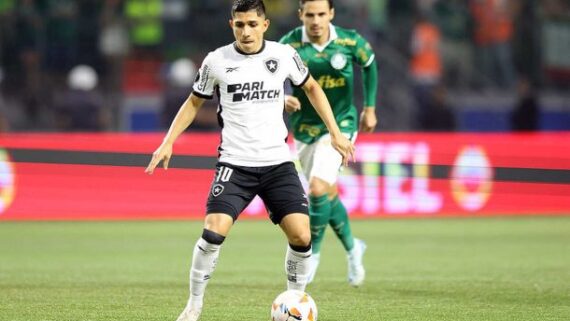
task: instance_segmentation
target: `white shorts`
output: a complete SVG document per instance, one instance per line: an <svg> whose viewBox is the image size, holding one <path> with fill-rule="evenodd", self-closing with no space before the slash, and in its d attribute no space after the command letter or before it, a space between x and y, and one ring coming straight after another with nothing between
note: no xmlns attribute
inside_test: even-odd
<svg viewBox="0 0 570 321"><path fill-rule="evenodd" d="M332 185L336 183L342 164L342 155L332 147L330 134L325 134L312 144L307 144L301 141L295 140L295 146L302 171L307 180L311 180L311 177L316 177ZM350 139L354 143L356 139L357 133L351 135L347 133L343 133L343 135Z"/></svg>

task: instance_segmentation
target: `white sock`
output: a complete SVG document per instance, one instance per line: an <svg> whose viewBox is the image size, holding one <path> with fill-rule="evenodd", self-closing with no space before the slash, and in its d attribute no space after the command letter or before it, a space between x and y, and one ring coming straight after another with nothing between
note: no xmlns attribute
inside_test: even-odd
<svg viewBox="0 0 570 321"><path fill-rule="evenodd" d="M304 291L307 284L309 274L310 270L310 262L309 260L313 251L310 249L306 252L298 252L292 249L289 245L287 249L285 261L285 268L287 276L287 290L297 290Z"/></svg>
<svg viewBox="0 0 570 321"><path fill-rule="evenodd" d="M203 304L204 293L208 282L215 269L221 245L218 245L209 243L202 238L200 238L196 243L193 253L192 265L190 271L190 296L187 307L201 309Z"/></svg>

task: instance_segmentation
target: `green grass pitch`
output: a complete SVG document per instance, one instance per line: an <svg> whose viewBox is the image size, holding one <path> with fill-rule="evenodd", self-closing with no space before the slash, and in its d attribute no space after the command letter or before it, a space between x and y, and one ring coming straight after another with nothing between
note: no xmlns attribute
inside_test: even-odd
<svg viewBox="0 0 570 321"><path fill-rule="evenodd" d="M366 320L407 321L429 321L570 320L570 217L553 217L455 219L363 220L352 222L354 233L369 244L365 259L367 278L362 288L351 288L346 281L346 260L340 244L329 228L323 248L320 267L315 282L306 289L314 297L319 309L319 321L362 321ZM201 232L201 221L148 221L144 222L0 222L0 321L89 321L134 321L147 320L174 321L185 304L188 294L188 272L193 244ZM285 249L285 240L280 230L268 221L238 221L223 247L217 269L208 287L201 321L268 321L271 301L285 288L283 260Z"/></svg>

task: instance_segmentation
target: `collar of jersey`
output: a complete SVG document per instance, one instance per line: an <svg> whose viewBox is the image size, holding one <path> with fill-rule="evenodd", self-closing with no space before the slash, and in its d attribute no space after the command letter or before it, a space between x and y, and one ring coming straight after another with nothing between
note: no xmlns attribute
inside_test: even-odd
<svg viewBox="0 0 570 321"><path fill-rule="evenodd" d="M338 35L336 31L336 27L331 23L329 25L329 39L326 43L322 45L318 45L311 42L306 32L306 29L304 25L302 28L302 42L305 43L310 43L317 51L321 52L332 42L338 38Z"/></svg>
<svg viewBox="0 0 570 321"><path fill-rule="evenodd" d="M259 51L252 53L247 53L241 50L237 45L237 41L233 43L233 46L234 48L239 54L248 56L255 55L260 53L264 50L266 45L266 41L264 40L263 39L262 46Z"/></svg>

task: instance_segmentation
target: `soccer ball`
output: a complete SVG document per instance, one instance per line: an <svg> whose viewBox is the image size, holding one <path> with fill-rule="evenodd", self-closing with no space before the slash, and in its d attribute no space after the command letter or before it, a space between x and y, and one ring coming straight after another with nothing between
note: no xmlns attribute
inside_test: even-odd
<svg viewBox="0 0 570 321"><path fill-rule="evenodd" d="M315 303L311 296L303 291L295 290L287 290L277 296L272 305L271 310L271 321L317 321L317 308Z"/></svg>

